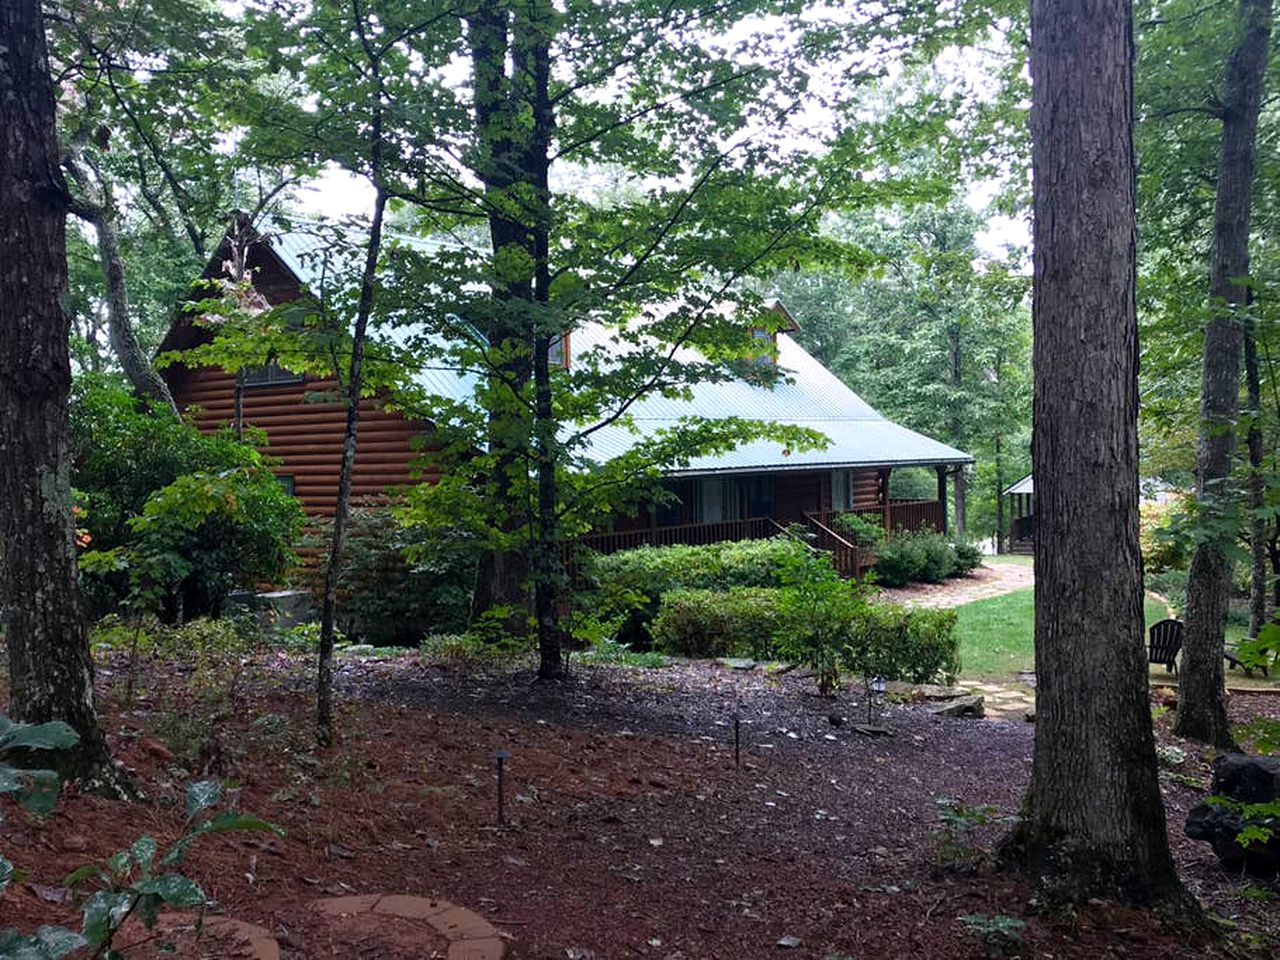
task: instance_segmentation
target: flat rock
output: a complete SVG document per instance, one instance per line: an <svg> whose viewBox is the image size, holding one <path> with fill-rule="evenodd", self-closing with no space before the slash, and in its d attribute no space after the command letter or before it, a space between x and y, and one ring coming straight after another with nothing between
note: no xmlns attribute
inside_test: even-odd
<svg viewBox="0 0 1280 960"><path fill-rule="evenodd" d="M745 658L719 658L718 663L727 668L732 670L747 671L753 670L756 666L756 661Z"/></svg>
<svg viewBox="0 0 1280 960"><path fill-rule="evenodd" d="M931 684L918 684L911 689L914 698L929 701L938 701L954 699L966 696L966 691L960 688Z"/></svg>
<svg viewBox="0 0 1280 960"><path fill-rule="evenodd" d="M929 708L930 712L937 716L954 717L968 717L981 718L985 715L984 700L983 695L969 695L937 703Z"/></svg>

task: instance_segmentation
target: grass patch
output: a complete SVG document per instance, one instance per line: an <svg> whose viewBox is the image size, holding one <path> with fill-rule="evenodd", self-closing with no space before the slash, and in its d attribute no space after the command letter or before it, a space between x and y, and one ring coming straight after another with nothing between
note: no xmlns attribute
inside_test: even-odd
<svg viewBox="0 0 1280 960"><path fill-rule="evenodd" d="M956 635L959 639L962 675L968 678L1005 676L1034 670L1034 588L1029 587L996 597L976 601L956 607L957 616ZM1168 616L1164 604L1147 595L1143 606L1147 626Z"/></svg>

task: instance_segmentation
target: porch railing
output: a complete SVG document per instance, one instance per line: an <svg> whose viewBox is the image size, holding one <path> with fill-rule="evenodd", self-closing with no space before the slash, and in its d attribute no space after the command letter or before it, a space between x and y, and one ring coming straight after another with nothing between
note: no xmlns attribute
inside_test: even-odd
<svg viewBox="0 0 1280 960"><path fill-rule="evenodd" d="M776 525L767 517L753 517L736 520L654 527L629 530L589 534L581 538L580 543L591 550L607 554L642 546L701 545L720 542L769 538L779 533Z"/></svg>
<svg viewBox="0 0 1280 960"><path fill-rule="evenodd" d="M841 577L860 579L864 570L871 565L874 559L870 553L862 550L853 542L832 528L817 514L807 513L805 517L809 529L814 538L817 548L830 553L833 564Z"/></svg>
<svg viewBox="0 0 1280 960"><path fill-rule="evenodd" d="M913 532L924 530L942 531L945 523L945 505L939 500L915 500L897 499L885 504L870 507L858 508L848 511L870 520L874 521L890 532L902 531ZM830 517L832 512L826 512L822 516Z"/></svg>

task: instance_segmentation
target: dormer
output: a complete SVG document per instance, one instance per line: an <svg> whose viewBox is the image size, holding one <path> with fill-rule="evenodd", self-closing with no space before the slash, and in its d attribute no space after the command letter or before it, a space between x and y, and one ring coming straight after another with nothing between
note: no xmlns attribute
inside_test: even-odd
<svg viewBox="0 0 1280 960"><path fill-rule="evenodd" d="M749 325L750 337L761 344L761 350L756 356L756 360L776 363L777 351L777 333L791 333L799 331L800 327L793 317L780 300L775 299L765 304L764 309L768 315L761 318L762 322Z"/></svg>

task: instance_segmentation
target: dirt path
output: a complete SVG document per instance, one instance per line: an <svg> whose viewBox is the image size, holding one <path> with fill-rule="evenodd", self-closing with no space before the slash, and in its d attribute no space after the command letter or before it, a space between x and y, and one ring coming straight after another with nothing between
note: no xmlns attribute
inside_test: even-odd
<svg viewBox="0 0 1280 960"><path fill-rule="evenodd" d="M913 584L902 587L881 589L881 596L886 599L918 606L933 607L954 607L977 600L998 596L1034 585L1034 574L1031 564L992 558L967 576L950 579L938 584Z"/></svg>

